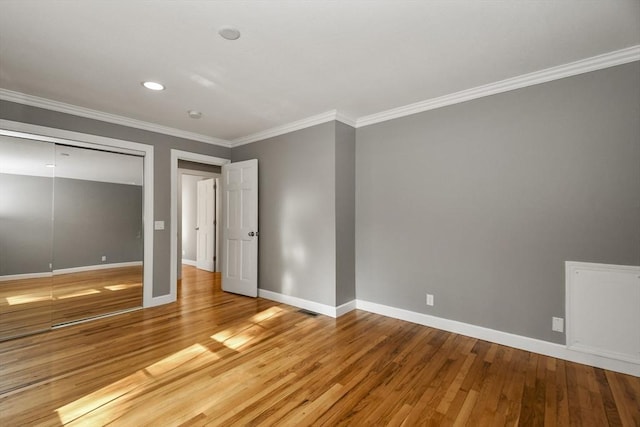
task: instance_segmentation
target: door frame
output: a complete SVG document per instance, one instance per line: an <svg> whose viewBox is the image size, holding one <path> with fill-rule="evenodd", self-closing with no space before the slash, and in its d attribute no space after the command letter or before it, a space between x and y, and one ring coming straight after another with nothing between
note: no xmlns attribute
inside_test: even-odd
<svg viewBox="0 0 640 427"><path fill-rule="evenodd" d="M212 165L219 166L230 163L230 159L228 159L180 150L175 149L171 149L170 171L171 175L170 196L171 201L170 232L170 291L167 297L167 302L173 302L177 300L177 266L178 262L177 243L178 233L177 229L178 211L178 160L183 160Z"/></svg>

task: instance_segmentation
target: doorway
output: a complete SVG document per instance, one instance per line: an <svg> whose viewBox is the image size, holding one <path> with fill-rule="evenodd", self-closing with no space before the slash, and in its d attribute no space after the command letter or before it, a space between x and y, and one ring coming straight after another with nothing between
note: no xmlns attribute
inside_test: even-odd
<svg viewBox="0 0 640 427"><path fill-rule="evenodd" d="M195 164L180 161L178 171L179 176L178 189L178 252L181 263L212 272L219 271L219 212L220 200L219 191L220 166L198 164L198 170L194 169ZM180 270L177 279L181 278Z"/></svg>
<svg viewBox="0 0 640 427"><path fill-rule="evenodd" d="M177 283L182 264L182 255L178 248L180 244L179 238L178 225L183 226L179 216L180 212L178 195L180 187L179 161L185 161L194 164L221 166L230 162L230 160L222 158L179 150L172 149L170 166L171 170L171 195L170 248L170 291L166 302L172 302L177 300Z"/></svg>

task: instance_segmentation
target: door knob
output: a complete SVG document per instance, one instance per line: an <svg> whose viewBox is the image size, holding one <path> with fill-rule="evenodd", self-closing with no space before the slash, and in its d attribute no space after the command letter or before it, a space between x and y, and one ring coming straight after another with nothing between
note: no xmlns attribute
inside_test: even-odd
<svg viewBox="0 0 640 427"><path fill-rule="evenodd" d="M251 237L255 236L255 232L252 231L247 234Z"/></svg>

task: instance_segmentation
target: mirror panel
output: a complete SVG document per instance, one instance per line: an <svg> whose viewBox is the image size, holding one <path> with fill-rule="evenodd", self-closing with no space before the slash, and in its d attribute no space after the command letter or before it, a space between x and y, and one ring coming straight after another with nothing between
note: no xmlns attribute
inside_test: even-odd
<svg viewBox="0 0 640 427"><path fill-rule="evenodd" d="M57 325L142 306L143 290L143 157L62 145L56 145L56 170L54 182L53 299L52 324Z"/></svg>
<svg viewBox="0 0 640 427"><path fill-rule="evenodd" d="M15 137L0 134L0 341L49 329L54 326L143 306L143 157Z"/></svg>
<svg viewBox="0 0 640 427"><path fill-rule="evenodd" d="M50 143L6 136L0 136L0 340L46 330L51 327L52 281L51 275L53 230L52 225L54 158L54 145Z"/></svg>

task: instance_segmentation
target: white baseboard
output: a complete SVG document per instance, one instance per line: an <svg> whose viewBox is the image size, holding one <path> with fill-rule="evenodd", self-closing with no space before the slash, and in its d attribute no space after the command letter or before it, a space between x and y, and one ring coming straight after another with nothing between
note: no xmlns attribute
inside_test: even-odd
<svg viewBox="0 0 640 427"><path fill-rule="evenodd" d="M339 306L335 308L336 313L335 317L339 317L347 313L356 309L356 300L352 300Z"/></svg>
<svg viewBox="0 0 640 427"><path fill-rule="evenodd" d="M144 304L144 308L147 308L154 307L175 302L177 299L175 295L167 294L168 295L163 295L155 297L152 297L149 301L145 301Z"/></svg>
<svg viewBox="0 0 640 427"><path fill-rule="evenodd" d="M182 264L185 264L191 266L197 267L197 261L192 260L183 258L181 261Z"/></svg>
<svg viewBox="0 0 640 427"><path fill-rule="evenodd" d="M65 274L89 271L105 269L137 266L141 266L143 265L142 261L135 261L131 262L127 262L95 265L61 269L54 270L51 272L45 272L35 273L19 274L0 276L0 282L12 280L19 280L51 277L57 274Z"/></svg>
<svg viewBox="0 0 640 427"><path fill-rule="evenodd" d="M597 355L580 352L570 349L563 345L522 336L465 323L370 302L356 299L356 308L362 310L398 319L455 333L548 356L631 375L640 377L640 364L613 359Z"/></svg>
<svg viewBox="0 0 640 427"><path fill-rule="evenodd" d="M422 325L527 351L569 361L640 377L640 364L608 358L603 356L581 352L568 348L564 345L513 334L466 323L402 309L362 300L353 300L336 307L262 289L258 289L258 296L264 298L332 317L339 317L355 309L361 310ZM165 304L175 301L169 295L155 298L150 306Z"/></svg>
<svg viewBox="0 0 640 427"><path fill-rule="evenodd" d="M259 297L282 303L307 310L332 317L336 317L336 308L325 304L315 302L292 296L286 295L271 291L260 289L258 289L258 295Z"/></svg>
<svg viewBox="0 0 640 427"><path fill-rule="evenodd" d="M6 281L17 280L21 280L41 278L52 277L52 272L41 272L39 273L33 273L19 274L0 276L0 282Z"/></svg>
<svg viewBox="0 0 640 427"><path fill-rule="evenodd" d="M53 270L53 274L67 274L81 272L97 270L128 267L137 266L141 266L143 265L142 261L135 261L131 262L127 262L106 264L102 264L86 266L77 267Z"/></svg>
<svg viewBox="0 0 640 427"><path fill-rule="evenodd" d="M348 302L337 307L311 301L300 298L262 289L258 289L258 295L259 297L282 303L307 310L317 313L329 316L334 318L339 317L346 313L355 309L356 305L355 300Z"/></svg>

